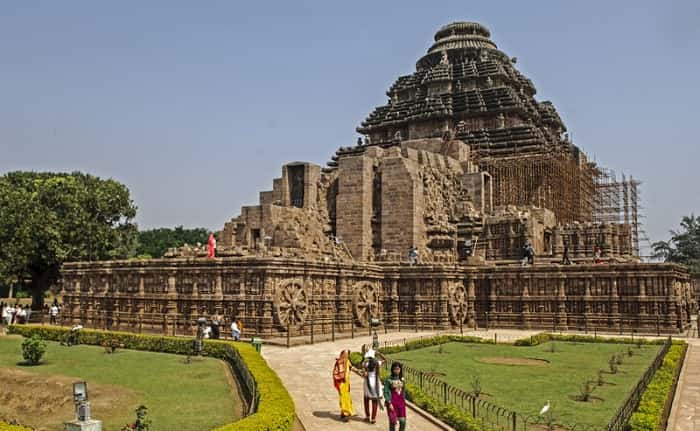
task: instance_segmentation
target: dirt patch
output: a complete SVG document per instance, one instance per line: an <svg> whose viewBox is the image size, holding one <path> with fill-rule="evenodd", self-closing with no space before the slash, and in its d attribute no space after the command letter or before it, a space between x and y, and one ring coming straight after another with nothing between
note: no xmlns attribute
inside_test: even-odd
<svg viewBox="0 0 700 431"><path fill-rule="evenodd" d="M432 377L443 377L447 374L441 372L429 371L427 372L423 372L424 377L425 376Z"/></svg>
<svg viewBox="0 0 700 431"><path fill-rule="evenodd" d="M64 430L63 422L74 418L74 407L72 397L72 384L77 378L53 375L47 376L14 369L0 369L0 417L16 420L39 431ZM135 394L131 390L116 386L90 383L89 390L92 416L99 417L105 417L123 413L125 417L130 416L130 399L135 398Z"/></svg>
<svg viewBox="0 0 700 431"><path fill-rule="evenodd" d="M584 401L580 395L569 395L569 399L570 399L577 402L594 404L599 403L605 401L602 398L594 396L589 396L588 400Z"/></svg>
<svg viewBox="0 0 700 431"><path fill-rule="evenodd" d="M535 358L507 357L482 357L477 359L480 362L491 364L504 365L534 366L544 366L549 365L550 361L545 359Z"/></svg>

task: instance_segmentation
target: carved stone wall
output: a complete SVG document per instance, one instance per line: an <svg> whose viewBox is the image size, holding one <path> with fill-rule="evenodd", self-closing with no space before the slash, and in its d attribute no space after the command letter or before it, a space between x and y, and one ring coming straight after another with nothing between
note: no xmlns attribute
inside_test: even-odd
<svg viewBox="0 0 700 431"><path fill-rule="evenodd" d="M371 318L379 318L389 327L457 328L461 326L594 330L632 330L673 333L687 329L695 306L690 278L683 268L670 264L630 264L516 267L481 267L450 265L345 264L269 258L227 258L223 259L170 259L146 261L121 261L65 264L57 291L66 305L62 315L66 321L113 329L187 333L197 318L218 313L228 321L235 317L243 320L246 332L267 335L284 335L289 328L296 334L310 332L312 324L327 325L335 318L337 331L350 331L350 325L367 328Z"/></svg>

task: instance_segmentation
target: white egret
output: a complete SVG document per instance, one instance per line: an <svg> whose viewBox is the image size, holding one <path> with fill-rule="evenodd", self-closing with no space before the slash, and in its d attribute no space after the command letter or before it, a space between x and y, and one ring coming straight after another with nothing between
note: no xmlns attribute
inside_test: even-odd
<svg viewBox="0 0 700 431"><path fill-rule="evenodd" d="M548 399L547 402L543 407L540 412L539 415L544 415L548 410L549 412L550 406L550 402Z"/></svg>

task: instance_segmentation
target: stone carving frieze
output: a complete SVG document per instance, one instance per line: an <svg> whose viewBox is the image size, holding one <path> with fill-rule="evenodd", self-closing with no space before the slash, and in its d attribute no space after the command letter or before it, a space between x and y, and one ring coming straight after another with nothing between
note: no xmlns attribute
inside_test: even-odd
<svg viewBox="0 0 700 431"><path fill-rule="evenodd" d="M168 275L163 273L164 274L155 274L144 276L143 282L144 284L144 292L147 294L160 294L167 293L168 289Z"/></svg>
<svg viewBox="0 0 700 431"><path fill-rule="evenodd" d="M288 328L296 328L304 324L311 311L311 306L310 302L311 296L304 284L301 280L288 280L277 286L274 296L274 300L273 305L276 322L284 329Z"/></svg>
<svg viewBox="0 0 700 431"><path fill-rule="evenodd" d="M362 326L368 326L373 318L379 319L381 316L380 289L372 283L366 282L360 282L353 287L353 300L352 304L353 314L356 322Z"/></svg>
<svg viewBox="0 0 700 431"><path fill-rule="evenodd" d="M455 283L449 290L448 302L450 317L453 323L458 325L466 321L468 308L468 297L466 289L462 283Z"/></svg>

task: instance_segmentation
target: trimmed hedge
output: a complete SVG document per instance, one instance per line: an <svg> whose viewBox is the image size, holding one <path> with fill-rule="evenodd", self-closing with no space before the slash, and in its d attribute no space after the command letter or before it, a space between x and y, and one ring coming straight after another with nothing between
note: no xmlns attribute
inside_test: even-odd
<svg viewBox="0 0 700 431"><path fill-rule="evenodd" d="M487 344L494 344L494 341L489 339L488 340L477 337L471 336L447 335L440 335L438 336L430 337L406 342L405 344L390 346L384 348L380 348L380 351L385 354L391 354L406 351L424 348L452 342Z"/></svg>
<svg viewBox="0 0 700 431"><path fill-rule="evenodd" d="M255 380L259 399L255 413L230 424L215 429L215 431L290 431L295 423L295 409L294 402L276 374L251 345L220 340L203 340L203 352L209 356L224 360L235 350L241 357ZM184 355L191 354L193 349L193 340L189 338L154 336L123 332L82 329L78 335L80 343L101 346L103 342L111 340L123 345L126 349L151 351ZM67 328L33 325L14 325L9 327L8 332L28 337L35 334L46 340L63 341L71 330Z"/></svg>
<svg viewBox="0 0 700 431"><path fill-rule="evenodd" d="M428 396L421 391L420 388L411 384L406 384L406 391L407 397L415 404L454 428L456 431L489 431L481 425L478 420L473 417L468 413L453 406L447 406Z"/></svg>
<svg viewBox="0 0 700 431"><path fill-rule="evenodd" d="M630 338L602 337L597 337L586 335L563 335L547 333L540 333L527 338L516 340L513 344L516 346L536 346L551 341L574 342L596 343L615 344L635 344L639 342L644 345L664 345L665 339L648 340L644 338L635 338L633 342ZM672 344L677 344L680 342L673 339Z"/></svg>
<svg viewBox="0 0 700 431"><path fill-rule="evenodd" d="M669 398L675 395L672 393L674 381L678 368L681 364L686 348L686 344L673 344L664 358L662 366L657 370L642 396L638 408L633 414L629 422L630 431L654 431L662 429L663 416L666 403Z"/></svg>

